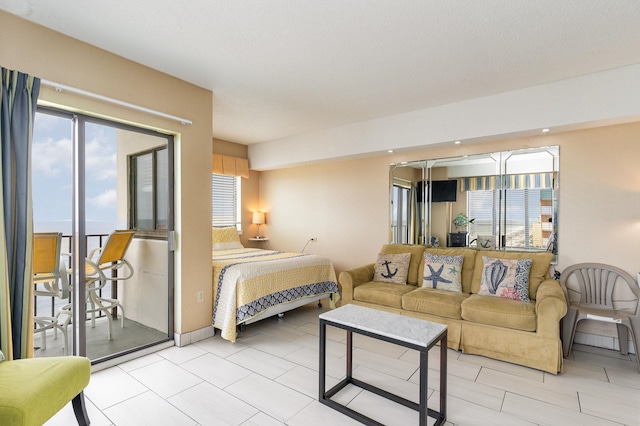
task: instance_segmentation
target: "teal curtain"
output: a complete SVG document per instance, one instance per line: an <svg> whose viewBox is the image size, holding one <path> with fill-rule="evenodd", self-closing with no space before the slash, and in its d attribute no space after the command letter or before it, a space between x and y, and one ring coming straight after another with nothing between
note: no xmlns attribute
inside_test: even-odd
<svg viewBox="0 0 640 426"><path fill-rule="evenodd" d="M33 125L40 85L40 79L15 71L1 68L2 86L0 102L0 186L2 190L0 197L0 349L8 359L26 358L33 355L33 307L32 268L32 245L33 231L31 185L31 146L33 131Z"/></svg>

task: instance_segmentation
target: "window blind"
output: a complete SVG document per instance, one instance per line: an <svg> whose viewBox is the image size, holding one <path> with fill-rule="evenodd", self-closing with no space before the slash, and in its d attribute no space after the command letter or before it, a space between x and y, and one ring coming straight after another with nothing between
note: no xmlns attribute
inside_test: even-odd
<svg viewBox="0 0 640 426"><path fill-rule="evenodd" d="M241 223L241 209L240 205L241 181L240 177L227 175L212 174L212 225L215 227L223 227L236 226L240 231Z"/></svg>
<svg viewBox="0 0 640 426"><path fill-rule="evenodd" d="M471 241L479 235L498 235L499 192L495 190L476 190L474 191L469 191L467 195L468 207L468 217L475 219L470 229L469 241Z"/></svg>
<svg viewBox="0 0 640 426"><path fill-rule="evenodd" d="M552 229L552 225L548 219L552 216L551 190L531 189L508 189L504 190L479 190L467 192L468 206L468 216L475 219L473 224L470 228L470 241L480 235L502 235L501 246L509 248L533 248L544 249L548 242ZM499 224L499 212L503 212L504 223Z"/></svg>

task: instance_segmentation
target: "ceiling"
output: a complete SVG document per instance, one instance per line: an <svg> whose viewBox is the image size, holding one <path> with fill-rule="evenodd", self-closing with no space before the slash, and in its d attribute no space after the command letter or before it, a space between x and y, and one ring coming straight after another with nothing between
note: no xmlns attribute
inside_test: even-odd
<svg viewBox="0 0 640 426"><path fill-rule="evenodd" d="M173 0L0 0L0 9L192 83L214 92L213 137L243 144L266 142L492 95L640 63L640 2L629 0L608 1L558 0L295 0L192 0L186 3Z"/></svg>

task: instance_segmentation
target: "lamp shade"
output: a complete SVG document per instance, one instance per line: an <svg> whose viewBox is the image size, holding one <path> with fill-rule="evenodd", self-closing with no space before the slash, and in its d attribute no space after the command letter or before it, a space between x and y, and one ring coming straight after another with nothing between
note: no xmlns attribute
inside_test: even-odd
<svg viewBox="0 0 640 426"><path fill-rule="evenodd" d="M263 212L253 212L252 223L252 224L256 224L260 225L265 223L265 213Z"/></svg>

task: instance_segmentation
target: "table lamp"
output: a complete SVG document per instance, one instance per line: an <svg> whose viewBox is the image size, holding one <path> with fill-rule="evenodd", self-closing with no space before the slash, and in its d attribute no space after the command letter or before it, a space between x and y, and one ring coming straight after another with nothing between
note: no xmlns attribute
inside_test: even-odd
<svg viewBox="0 0 640 426"><path fill-rule="evenodd" d="M262 238L260 234L260 226L265 223L265 213L263 212L255 211L257 212L253 212L252 223L253 224L257 224L258 226L258 234L256 238L260 239L261 238Z"/></svg>

